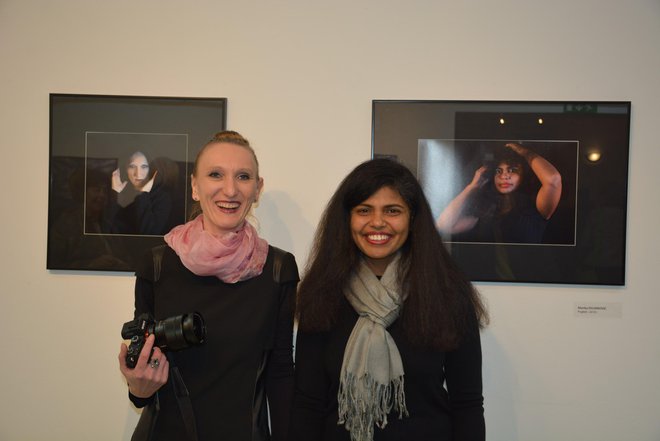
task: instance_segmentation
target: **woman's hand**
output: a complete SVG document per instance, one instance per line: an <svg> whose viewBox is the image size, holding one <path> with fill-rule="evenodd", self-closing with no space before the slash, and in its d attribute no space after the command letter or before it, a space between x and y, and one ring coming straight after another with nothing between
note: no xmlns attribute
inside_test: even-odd
<svg viewBox="0 0 660 441"><path fill-rule="evenodd" d="M505 146L521 156L525 156L527 153L528 151L529 150L516 143L506 143Z"/></svg>
<svg viewBox="0 0 660 441"><path fill-rule="evenodd" d="M536 208L543 218L547 220L553 215L559 203L562 190L562 179L558 170L547 160L538 154L516 143L508 143L504 145L524 158L534 173L541 183L541 187L537 193L536 202Z"/></svg>
<svg viewBox="0 0 660 441"><path fill-rule="evenodd" d="M156 175L157 175L158 171L156 170L153 175L152 177L141 189L142 192L150 192L153 187Z"/></svg>
<svg viewBox="0 0 660 441"><path fill-rule="evenodd" d="M465 215L464 213L468 199L482 187L488 183L489 179L485 172L489 171L487 166L482 166L475 171L472 181L448 204L437 219L436 224L438 230L444 234L457 234L473 229L479 219L472 215Z"/></svg>
<svg viewBox="0 0 660 441"><path fill-rule="evenodd" d="M155 394L168 380L169 368L169 363L166 357L158 347L153 347L154 342L155 338L152 333L147 339L138 358L135 368L131 369L126 364L126 356L128 349L126 345L122 343L119 355L119 359L120 369L127 381L131 394L139 398L148 398ZM153 348L153 355L151 352Z"/></svg>
<svg viewBox="0 0 660 441"><path fill-rule="evenodd" d="M119 168L112 172L111 185L112 188L115 192L120 193L126 187L127 183L128 182L122 182L121 179Z"/></svg>
<svg viewBox="0 0 660 441"><path fill-rule="evenodd" d="M484 186L488 181L488 177L484 175L488 170L488 166L482 166L476 170L473 179L468 186L474 189L478 189Z"/></svg>

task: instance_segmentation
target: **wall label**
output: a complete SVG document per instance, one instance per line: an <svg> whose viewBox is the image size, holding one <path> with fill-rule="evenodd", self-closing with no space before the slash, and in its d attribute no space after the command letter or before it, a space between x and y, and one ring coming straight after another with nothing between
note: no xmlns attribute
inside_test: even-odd
<svg viewBox="0 0 660 441"><path fill-rule="evenodd" d="M622 303L576 303L575 306L574 315L578 317L588 317L611 318L622 318Z"/></svg>

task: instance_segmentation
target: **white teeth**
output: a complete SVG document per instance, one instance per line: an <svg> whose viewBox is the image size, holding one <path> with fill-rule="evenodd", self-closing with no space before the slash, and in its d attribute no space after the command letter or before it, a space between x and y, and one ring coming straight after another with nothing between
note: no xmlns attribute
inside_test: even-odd
<svg viewBox="0 0 660 441"><path fill-rule="evenodd" d="M371 234L373 235L368 235L368 239L372 241L383 241L388 239L389 237L388 235L380 234Z"/></svg>
<svg viewBox="0 0 660 441"><path fill-rule="evenodd" d="M215 204L220 208L229 209L235 209L239 207L240 205L239 203L235 202L219 202Z"/></svg>

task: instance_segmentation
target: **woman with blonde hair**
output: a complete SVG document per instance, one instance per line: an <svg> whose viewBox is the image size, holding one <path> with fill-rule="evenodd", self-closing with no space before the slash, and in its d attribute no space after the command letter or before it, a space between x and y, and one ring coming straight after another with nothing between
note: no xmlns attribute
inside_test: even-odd
<svg viewBox="0 0 660 441"><path fill-rule="evenodd" d="M292 305L298 280L297 266L293 255L269 245L246 219L264 187L256 156L248 141L236 132L226 131L217 134L199 151L192 174L192 195L202 212L188 223L176 227L165 236L166 247L155 248L136 271L135 316L146 313L159 320L192 312L200 313L206 324L206 343L176 352L165 352L154 346L154 336L149 336L134 369L126 364L127 346L122 345L119 357L120 368L128 383L130 400L138 407L146 407L132 439L175 440L229 440L236 441L287 440L293 383L292 336Z"/></svg>

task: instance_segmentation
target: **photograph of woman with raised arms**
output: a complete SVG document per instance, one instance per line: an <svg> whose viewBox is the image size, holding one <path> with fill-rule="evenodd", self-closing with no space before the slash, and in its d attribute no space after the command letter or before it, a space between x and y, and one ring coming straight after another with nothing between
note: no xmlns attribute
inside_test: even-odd
<svg viewBox="0 0 660 441"><path fill-rule="evenodd" d="M444 209L437 220L437 227L442 234L454 236L451 240L462 241L497 243L542 243L547 224L557 209L562 193L562 176L553 164L532 150L517 143L510 142L495 151L495 158L491 164L483 165L476 170L471 181ZM541 184L535 189L530 183L535 176Z"/></svg>
<svg viewBox="0 0 660 441"><path fill-rule="evenodd" d="M412 173L404 165L389 159L374 159L361 164L344 179L329 202L319 224L312 252L298 293L297 314L299 321L296 348L296 373L292 431L294 441L344 440L360 441L427 440L484 441L485 435L481 364L480 328L487 323L487 313L478 293L454 263L445 249L422 189Z"/></svg>

